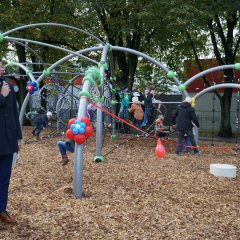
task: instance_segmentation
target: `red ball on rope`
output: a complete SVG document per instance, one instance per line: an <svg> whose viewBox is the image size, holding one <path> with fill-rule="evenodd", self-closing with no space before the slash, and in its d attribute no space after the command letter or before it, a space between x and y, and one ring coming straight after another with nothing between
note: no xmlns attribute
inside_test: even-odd
<svg viewBox="0 0 240 240"><path fill-rule="evenodd" d="M165 156L166 151L164 146L163 146L161 141L160 138L159 138L157 142L157 145L155 149L155 153L157 157L162 158Z"/></svg>

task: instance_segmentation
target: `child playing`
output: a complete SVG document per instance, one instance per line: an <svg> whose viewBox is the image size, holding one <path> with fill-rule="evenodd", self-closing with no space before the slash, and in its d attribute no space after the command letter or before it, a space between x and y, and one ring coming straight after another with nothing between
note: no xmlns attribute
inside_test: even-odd
<svg viewBox="0 0 240 240"><path fill-rule="evenodd" d="M156 128L155 133L154 135L161 138L164 137L162 138L166 138L166 137L168 133L164 131L165 129L164 125L163 124L164 117L163 115L159 115L157 119L156 120Z"/></svg>
<svg viewBox="0 0 240 240"><path fill-rule="evenodd" d="M144 116L143 110L141 106L141 102L138 99L138 97L133 97L132 100L132 104L130 109L128 109L129 112L134 114L134 119L136 123L136 126L139 128L141 128L141 124L143 119L143 114Z"/></svg>
<svg viewBox="0 0 240 240"><path fill-rule="evenodd" d="M47 127L49 119L53 118L52 117L52 113L48 111L46 114L42 114L38 116L34 119L33 123L35 127L33 131L32 132L33 135L36 136L36 140L41 140L40 135L41 131L46 127Z"/></svg>
<svg viewBox="0 0 240 240"><path fill-rule="evenodd" d="M118 117L125 119L126 119L127 111L129 105L130 93L129 94L128 89L126 86L122 92L121 91L119 95L120 99L120 109L118 115Z"/></svg>
<svg viewBox="0 0 240 240"><path fill-rule="evenodd" d="M69 160L66 152L68 151L72 153L74 152L75 146L75 141L71 140L67 140L65 141L58 141L57 144L58 147L61 155L62 156L62 160L61 162L62 166L64 166L68 164Z"/></svg>
<svg viewBox="0 0 240 240"><path fill-rule="evenodd" d="M36 111L31 111L26 114L25 113L26 118L32 122L36 119L36 117L44 113L44 111L40 108Z"/></svg>

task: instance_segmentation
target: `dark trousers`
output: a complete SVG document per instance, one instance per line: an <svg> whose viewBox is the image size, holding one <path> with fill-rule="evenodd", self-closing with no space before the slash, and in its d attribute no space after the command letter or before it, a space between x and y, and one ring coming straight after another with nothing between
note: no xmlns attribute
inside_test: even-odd
<svg viewBox="0 0 240 240"><path fill-rule="evenodd" d="M183 151L184 147L184 140L186 138L185 134L186 134L188 138L189 137L191 145L193 146L193 149L194 153L198 153L199 151L196 145L196 143L193 135L193 131L191 130L179 130L178 133L179 134L178 139L178 144L176 148L176 152L177 154ZM189 145L189 143L185 143L187 145Z"/></svg>
<svg viewBox="0 0 240 240"><path fill-rule="evenodd" d="M13 154L9 154L11 155L0 155L0 213L5 211L7 207L8 196L8 192L10 181L11 174L12 168L12 164Z"/></svg>
<svg viewBox="0 0 240 240"><path fill-rule="evenodd" d="M41 132L43 129L43 128L42 124L35 124L35 129L32 131L36 134L35 135L39 136Z"/></svg>
<svg viewBox="0 0 240 240"><path fill-rule="evenodd" d="M136 118L136 126L141 129L142 120L137 120Z"/></svg>

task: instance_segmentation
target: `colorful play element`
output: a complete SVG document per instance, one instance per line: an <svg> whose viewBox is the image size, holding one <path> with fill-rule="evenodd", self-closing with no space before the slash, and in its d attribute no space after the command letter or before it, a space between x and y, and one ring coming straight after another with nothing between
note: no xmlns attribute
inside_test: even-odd
<svg viewBox="0 0 240 240"><path fill-rule="evenodd" d="M93 161L96 162L103 162L104 161L104 157L102 156L95 156Z"/></svg>
<svg viewBox="0 0 240 240"><path fill-rule="evenodd" d="M49 69L45 69L43 72L43 75L46 77L48 77L51 73Z"/></svg>
<svg viewBox="0 0 240 240"><path fill-rule="evenodd" d="M31 81L31 80L27 82L26 90L30 93L28 94L33 94L34 92L38 90L38 83L34 81Z"/></svg>
<svg viewBox="0 0 240 240"><path fill-rule="evenodd" d="M114 134L112 135L111 136L111 140L116 140L117 138L118 137Z"/></svg>
<svg viewBox="0 0 240 240"><path fill-rule="evenodd" d="M155 149L155 153L157 157L162 158L165 156L166 151L164 146L163 146L161 141L160 138L157 140L157 145Z"/></svg>
<svg viewBox="0 0 240 240"><path fill-rule="evenodd" d="M210 173L214 175L214 176L221 177L235 178L236 176L236 168L237 170L236 166L228 164L210 164Z"/></svg>
<svg viewBox="0 0 240 240"><path fill-rule="evenodd" d="M115 100L111 100L110 104L113 106L115 106L117 103L117 101Z"/></svg>
<svg viewBox="0 0 240 240"><path fill-rule="evenodd" d="M173 78L175 75L173 71L169 71L167 74L168 79L169 78Z"/></svg>
<svg viewBox="0 0 240 240"><path fill-rule="evenodd" d="M240 63L236 63L235 65L235 69L238 71L240 71Z"/></svg>
<svg viewBox="0 0 240 240"><path fill-rule="evenodd" d="M180 92L181 91L183 91L187 88L186 87L184 84L180 84L178 88Z"/></svg>
<svg viewBox="0 0 240 240"><path fill-rule="evenodd" d="M191 106L194 108L196 104L196 101L194 97L192 97L192 101Z"/></svg>
<svg viewBox="0 0 240 240"><path fill-rule="evenodd" d="M3 42L4 38L4 36L1 32L0 34L0 43Z"/></svg>
<svg viewBox="0 0 240 240"><path fill-rule="evenodd" d="M66 137L69 139L73 140L78 144L84 144L86 139L87 138L91 137L93 133L93 130L91 126L90 127L90 122L89 118L84 116L85 117L79 118L81 119L74 118L70 119L68 123L68 127L70 127L66 132Z"/></svg>

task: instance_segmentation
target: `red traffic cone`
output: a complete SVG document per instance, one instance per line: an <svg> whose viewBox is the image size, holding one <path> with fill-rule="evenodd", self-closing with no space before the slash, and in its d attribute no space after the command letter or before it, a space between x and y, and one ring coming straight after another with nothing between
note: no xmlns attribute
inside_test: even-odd
<svg viewBox="0 0 240 240"><path fill-rule="evenodd" d="M157 145L155 149L155 153L157 157L162 158L165 156L166 151L164 146L163 146L161 141L160 138L157 140Z"/></svg>

